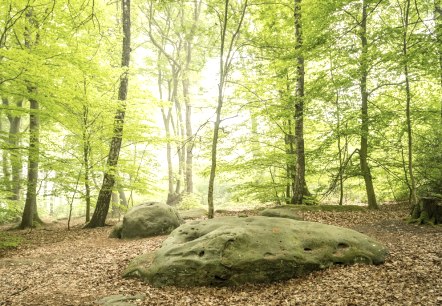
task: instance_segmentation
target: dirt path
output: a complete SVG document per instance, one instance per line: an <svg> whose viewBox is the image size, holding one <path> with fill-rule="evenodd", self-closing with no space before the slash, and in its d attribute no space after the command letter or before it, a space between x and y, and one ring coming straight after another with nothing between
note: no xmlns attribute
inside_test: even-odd
<svg viewBox="0 0 442 306"><path fill-rule="evenodd" d="M406 208L396 205L383 207L379 212L314 212L304 213L304 219L354 228L383 242L391 252L385 264L380 266L357 265L344 267L340 266L314 273L306 277L268 285L250 285L233 288L195 288L191 289L169 288L153 288L137 280L123 279L119 276L130 259L149 250L157 249L165 237L126 241L107 238L111 228L84 230L77 226L69 232L64 227L54 226L40 230L13 232L25 238L24 245L3 255L0 259L0 305L96 305L100 298L115 294L128 295L142 294L146 300L130 302L139 305L442 305L442 227L423 227L407 224L401 220L407 215Z"/></svg>

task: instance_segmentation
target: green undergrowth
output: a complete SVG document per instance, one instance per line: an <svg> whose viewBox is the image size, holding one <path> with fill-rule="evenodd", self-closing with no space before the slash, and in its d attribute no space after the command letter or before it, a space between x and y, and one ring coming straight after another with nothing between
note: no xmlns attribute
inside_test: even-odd
<svg viewBox="0 0 442 306"><path fill-rule="evenodd" d="M4 231L0 231L0 250L4 250L17 247L21 244L23 240L21 237L13 235L9 233Z"/></svg>

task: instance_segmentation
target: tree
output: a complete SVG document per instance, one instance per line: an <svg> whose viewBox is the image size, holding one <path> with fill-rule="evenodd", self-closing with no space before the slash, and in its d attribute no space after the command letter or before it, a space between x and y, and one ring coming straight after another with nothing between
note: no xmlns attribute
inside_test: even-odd
<svg viewBox="0 0 442 306"><path fill-rule="evenodd" d="M442 1L440 0L434 0L434 14L435 24L436 40L438 56L439 66L440 82L441 90L442 88ZM441 124L442 122L442 98L441 96L440 103L440 110Z"/></svg>
<svg viewBox="0 0 442 306"><path fill-rule="evenodd" d="M411 110L411 93L410 84L409 61L409 48L408 43L409 39L409 35L412 35L409 30L409 24L410 8L411 4L410 0L406 0L402 11L403 33L402 40L403 66L405 79L406 111L406 118L408 145L408 173L409 179L410 201L411 206L415 206L417 203L416 185L415 178L413 172L413 138L412 133Z"/></svg>
<svg viewBox="0 0 442 306"><path fill-rule="evenodd" d="M6 114L9 123L8 140L8 150L4 150L4 159L5 157L4 165L7 169L4 168L4 176L7 181L5 185L8 186L9 198L14 201L18 201L21 199L22 179L22 169L23 171L22 159L19 146L21 137L20 132L22 117L19 112L22 111L23 103L23 99L15 99L14 105L11 109L10 98L2 98L4 108L8 109ZM9 164L11 168L11 176L8 175L9 171ZM5 154L5 153L9 152L9 154Z"/></svg>
<svg viewBox="0 0 442 306"><path fill-rule="evenodd" d="M297 204L303 203L304 197L310 195L307 186L305 178L305 158L304 135L304 114L305 84L305 67L303 51L303 38L302 13L302 5L301 7L302 0L295 0L294 5L294 13L295 35L296 41L295 48L295 52L297 52L296 61L297 72L296 79L295 104L295 112L294 116L295 122L295 130L296 154L296 170L293 189L292 203Z"/></svg>
<svg viewBox="0 0 442 306"><path fill-rule="evenodd" d="M28 82L27 87L29 95L30 108L29 121L29 138L28 161L27 186L25 205L23 210L22 219L19 228L23 229L26 228L33 227L35 221L36 222L41 223L37 209L37 189L40 148L40 141L39 137L40 131L40 107L36 95L38 88L34 85ZM39 43L39 32L35 33L36 29L38 29L37 21L31 6L26 13L27 25L25 29L25 47L29 50Z"/></svg>
<svg viewBox="0 0 442 306"><path fill-rule="evenodd" d="M202 69L202 64L205 57L204 52L200 46L195 45L194 41L197 39L201 40L200 30L203 26L200 20L202 1L182 1L166 3L158 3L151 1L143 11L147 21L147 26L144 30L158 55L156 65L159 96L161 101L169 101L168 106L164 105L161 109L167 141L166 148L168 163L168 204L176 203L182 196L182 192L193 193L193 157L194 137L192 129L192 101L191 88L194 82L191 77ZM172 148L171 142L176 142L178 162L178 174L176 175L173 170Z"/></svg>
<svg viewBox="0 0 442 306"><path fill-rule="evenodd" d="M130 10L130 0L122 0L122 17L123 37L122 50L121 67L126 70L121 74L118 96L120 103L115 115L114 122L113 136L110 144L107 162L107 168L104 174L103 182L99 193L94 213L90 221L86 226L89 228L100 227L104 226L109 209L112 192L115 182L116 168L118 164L118 160L123 136L124 119L125 115L127 94L128 90L128 71L130 60L130 54L131 50L130 43L131 33Z"/></svg>
<svg viewBox="0 0 442 306"><path fill-rule="evenodd" d="M367 0L362 0L362 14L360 24L360 29L359 36L361 44L360 67L360 81L361 103L361 141L359 154L361 170L365 183L368 203L368 207L372 209L377 209L378 207L374 190L370 168L368 162L368 149L369 127L368 101L369 95L367 89L367 83L369 66L368 57L368 46L367 33L368 5Z"/></svg>
<svg viewBox="0 0 442 306"><path fill-rule="evenodd" d="M214 186L216 173L217 159L217 149L221 119L221 113L225 97L225 89L232 66L232 62L237 42L247 9L248 1L246 0L240 3L240 10L237 23L235 24L229 40L228 34L229 22L232 17L229 18L229 12L233 9L229 0L226 0L224 4L224 8L222 12L217 12L220 29L219 69L218 97L217 101L216 114L213 131L211 151L211 161L208 190L208 218L214 218Z"/></svg>

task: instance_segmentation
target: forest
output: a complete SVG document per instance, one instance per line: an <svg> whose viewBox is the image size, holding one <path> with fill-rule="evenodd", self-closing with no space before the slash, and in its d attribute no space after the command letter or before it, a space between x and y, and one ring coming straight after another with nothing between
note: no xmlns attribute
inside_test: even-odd
<svg viewBox="0 0 442 306"><path fill-rule="evenodd" d="M303 214L304 219L352 228L370 234L388 246L391 258L383 268L356 267L348 272L341 267L309 276L305 281L322 278L311 285L294 280L287 284L226 290L228 296L214 289L178 292L178 301L173 290L144 292L143 299L151 297L149 305L191 304L326 305L331 293L336 305L375 305L381 296L386 304L435 305L442 302L438 275L433 275L442 263L440 228L442 221L442 0L295 0L291 1L231 0L147 0L1 0L0 5L0 159L0 269L11 277L9 284L0 284L0 305L31 305L33 285L24 284L25 274L33 275L27 282L49 276L43 268L53 265L52 275L74 274L73 291L50 292L34 301L36 305L92 305L98 295L140 293L142 284L118 278L124 264L143 249L154 250L165 237L137 241L117 242L108 240L109 224L114 224L132 207L147 201L163 202L182 210L203 208L207 219L244 212L252 215L266 207L292 205ZM365 296L357 287L345 285L351 294L336 297L334 279L345 277L361 284L363 275L370 275L373 292ZM68 254L76 251L81 262L80 271L70 271L75 262ZM388 296L375 290L379 281L391 290ZM279 294L302 294L298 300L285 300ZM105 268L104 277L94 273L117 259L121 261ZM401 297L403 278L412 288ZM52 245L59 255L44 259ZM16 256L31 256L33 261L9 259ZM88 271L93 274L82 285L79 281ZM99 283L96 294L84 289ZM313 287L323 293L315 297L310 291ZM13 272L13 266L23 266L22 272ZM35 259L40 269L30 271ZM413 269L408 272L401 270L408 265ZM69 241L78 242L78 250Z"/></svg>
<svg viewBox="0 0 442 306"><path fill-rule="evenodd" d="M408 201L415 206L419 197L442 193L442 159L440 143L442 118L442 15L440 1L329 1L323 4L316 1L268 3L241 1L153 1L128 3L128 11L124 12L119 1L29 1L2 1L0 48L1 70L0 76L2 173L0 219L9 220L22 217L22 227L28 227L42 215L83 216L89 223L95 206L106 213L112 205L117 211L145 199L156 199L174 204L185 199L209 206L209 215L217 205L242 202L269 203L297 203L366 204L372 209L387 201ZM102 213L92 220L96 226L104 222Z"/></svg>

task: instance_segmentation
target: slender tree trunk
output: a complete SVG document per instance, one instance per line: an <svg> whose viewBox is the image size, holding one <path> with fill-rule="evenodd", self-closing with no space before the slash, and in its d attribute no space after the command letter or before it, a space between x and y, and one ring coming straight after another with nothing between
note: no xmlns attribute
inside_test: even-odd
<svg viewBox="0 0 442 306"><path fill-rule="evenodd" d="M167 203L169 204L173 201L175 193L174 192L174 181L173 174L172 151L172 147L170 141L171 134L170 132L171 110L169 107L168 111L167 116L164 109L163 108L161 109L163 121L165 128L166 136L167 140L166 147L166 152L168 171L168 190Z"/></svg>
<svg viewBox="0 0 442 306"><path fill-rule="evenodd" d="M162 107L161 112L167 140L166 145L166 153L168 173L168 187L167 204L173 203L175 199L174 186L173 168L172 155L171 136L170 127L172 119L172 111L171 107L167 107L167 115L164 107ZM161 50L158 54L158 76L157 83L159 92L160 100L163 100L163 76L161 67L160 63L162 58L162 54ZM168 99L171 99L170 94L170 87L169 89L169 95Z"/></svg>
<svg viewBox="0 0 442 306"><path fill-rule="evenodd" d="M12 183L11 181L12 189L12 194L10 199L18 202L21 198L22 180L22 172L23 166L20 151L19 149L20 137L21 117L19 116L8 115L9 125L10 123L9 134L9 139L8 139L11 150L10 153L10 158L12 178ZM18 108L22 108L23 104L22 99L15 103Z"/></svg>
<svg viewBox="0 0 442 306"><path fill-rule="evenodd" d="M208 193L208 218L210 219L214 217L214 185L216 173L217 159L217 148L219 135L219 131L221 119L221 113L224 100L225 71L224 59L226 36L229 6L229 0L226 0L224 8L224 19L220 20L221 24L221 39L219 63L219 75L218 94L218 98L216 112L216 118L214 123L214 127L212 140L211 155L211 164L209 180Z"/></svg>
<svg viewBox="0 0 442 306"><path fill-rule="evenodd" d="M3 150L3 169L5 181L5 185L10 193L9 199L16 201L20 200L21 194L22 172L23 166L19 149L20 136L21 116L16 116L8 113L7 116L9 122L8 143L8 150ZM3 104L6 108L10 107L8 98L2 98ZM20 100L15 103L17 108L22 108L23 104L23 100ZM12 170L8 170L10 166Z"/></svg>
<svg viewBox="0 0 442 306"><path fill-rule="evenodd" d="M2 168L3 172L2 185L2 189L7 192L10 193L12 189L11 182L11 174L9 164L9 160L10 160L9 156L10 148L3 148L2 151ZM1 117L0 118L0 131L1 133L5 133L5 129L3 125L3 121ZM3 105L7 110L7 108L9 104L8 100L6 98L2 98L3 104Z"/></svg>
<svg viewBox="0 0 442 306"><path fill-rule="evenodd" d="M90 180L90 161L91 147L89 137L90 137L88 129L88 124L89 118L88 119L89 109L85 104L83 107L83 133L82 137L83 143L83 160L85 172L84 173L85 200L86 202L85 221L88 222L90 221L91 195Z"/></svg>
<svg viewBox="0 0 442 306"><path fill-rule="evenodd" d="M441 90L442 88L442 0L435 0L434 3L434 15L435 19L436 37L436 42L438 51L439 67L440 80ZM442 124L442 96L441 94L440 103L440 118Z"/></svg>
<svg viewBox="0 0 442 306"><path fill-rule="evenodd" d="M22 220L19 228L23 229L26 228L33 227L35 219L38 219L37 210L37 199L36 201L37 193L38 172L39 156L39 102L34 98L30 98L30 110L29 139L28 173L27 176L27 188L25 204L22 216ZM36 91L30 88L30 92L31 94Z"/></svg>
<svg viewBox="0 0 442 306"><path fill-rule="evenodd" d="M341 145L341 120L340 113L339 96L339 92L337 92L336 96L336 100L337 122L337 144L338 148L339 170L339 174L338 172L339 178L339 205L343 205L344 191L344 158L343 149Z"/></svg>
<svg viewBox="0 0 442 306"><path fill-rule="evenodd" d="M409 186L410 195L409 196L410 200L410 204L414 207L417 203L416 187L415 180L413 172L413 146L412 133L411 110L411 100L410 79L409 75L408 54L408 30L409 22L410 4L411 6L410 0L406 0L403 17L403 31L402 50L403 54L404 66L403 65L405 79L406 109L407 141L408 139L408 172L410 185Z"/></svg>
<svg viewBox="0 0 442 306"><path fill-rule="evenodd" d="M194 143L193 139L192 122L192 107L190 102L189 91L189 80L187 76L183 81L183 94L185 102L185 106L186 110L185 115L186 137L185 145L186 149L185 175L186 191L188 193L193 193L193 143ZM190 57L190 47L189 47L188 56ZM190 58L188 60L190 63Z"/></svg>
<svg viewBox="0 0 442 306"><path fill-rule="evenodd" d="M177 122L176 123L176 134L180 140L177 144L177 153L179 161L178 168L178 176L176 180L175 192L178 197L181 193L181 189L183 184L185 171L185 164L186 156L185 158L186 151L185 146L185 129L183 121L182 106L179 100L178 95L178 91L179 77L181 72L181 68L174 64L172 64L172 100L175 105Z"/></svg>
<svg viewBox="0 0 442 306"><path fill-rule="evenodd" d="M296 161L296 171L293 192L292 203L298 204L302 204L305 196L309 194L306 183L305 176L305 156L304 133L304 108L305 86L305 62L303 54L303 42L302 23L301 4L302 0L294 0L294 16L296 44L295 49L297 53L296 62L297 70L295 100L295 112L294 116L295 122Z"/></svg>
<svg viewBox="0 0 442 306"><path fill-rule="evenodd" d="M119 205L120 201L119 197L119 193L113 191L111 197L112 208L111 213L112 218L116 218L120 213Z"/></svg>
<svg viewBox="0 0 442 306"><path fill-rule="evenodd" d="M295 204L293 194L294 196L294 189L296 178L296 168L295 145L296 145L295 141L295 137L293 133L292 126L293 125L292 120L288 119L287 126L288 130L284 137L285 144L287 157L286 168L287 177L286 192L286 204Z"/></svg>
<svg viewBox="0 0 442 306"><path fill-rule="evenodd" d="M218 98L216 112L216 118L214 124L211 152L211 158L212 158L209 178L208 195L208 218L210 219L214 217L214 185L216 173L217 159L217 149L221 119L221 113L224 101L224 93L228 72L231 67L232 53L240 31L248 4L247 0L244 1L239 21L231 37L229 42L226 41L226 37L229 18L230 0L225 0L224 5L223 18L219 20L220 22L221 37L220 44L219 71ZM228 43L228 47L226 49L226 43Z"/></svg>
<svg viewBox="0 0 442 306"><path fill-rule="evenodd" d="M368 155L369 120L368 109L368 94L367 90L368 68L368 52L367 29L367 7L368 5L366 0L362 0L362 20L360 24L361 55L360 58L360 80L361 102L361 136L360 161L361 170L365 183L368 202L368 207L371 209L377 209L378 207L377 203L370 170L367 159Z"/></svg>
<svg viewBox="0 0 442 306"><path fill-rule="evenodd" d="M190 71L190 67L192 60L192 54L193 42L201 10L202 1L193 1L194 8L193 15L193 22L191 30L189 34L190 35L186 35L185 47L186 57L182 83L183 89L183 96L185 103L186 110L185 114L186 128L186 167L185 171L186 193L193 193L193 148L194 144L192 126L192 107L189 94L190 82L189 75Z"/></svg>
<svg viewBox="0 0 442 306"><path fill-rule="evenodd" d="M120 201L120 205L121 205L127 208L128 206L128 202L123 188L119 187L118 190L119 197Z"/></svg>
<svg viewBox="0 0 442 306"><path fill-rule="evenodd" d="M208 197L208 218L210 219L214 217L214 184L216 172L217 160L217 147L219 135L219 131L221 119L221 112L224 100L224 93L223 89L224 85L224 77L223 68L221 68L220 73L220 79L218 95L218 103L216 111L216 119L214 124L214 128L212 141L211 160L212 160L211 165L209 180ZM221 54L223 54L224 47L224 43L222 43ZM220 62L220 66L223 66L223 61L221 58ZM228 5L229 0L226 0L226 8ZM226 39L224 37L222 40ZM227 11L226 14L227 17Z"/></svg>
<svg viewBox="0 0 442 306"><path fill-rule="evenodd" d="M107 161L107 169L104 175L102 186L99 193L95 210L90 222L85 226L89 228L100 227L105 226L105 223L108 212L113 188L115 184L116 167L117 167L123 134L124 119L125 115L128 86L128 71L130 59L130 54L131 50L130 45L131 32L130 11L130 0L122 0L122 17L123 33L122 56L121 66L126 69L126 70L120 78L120 83L118 97L120 104L114 119L114 128Z"/></svg>

